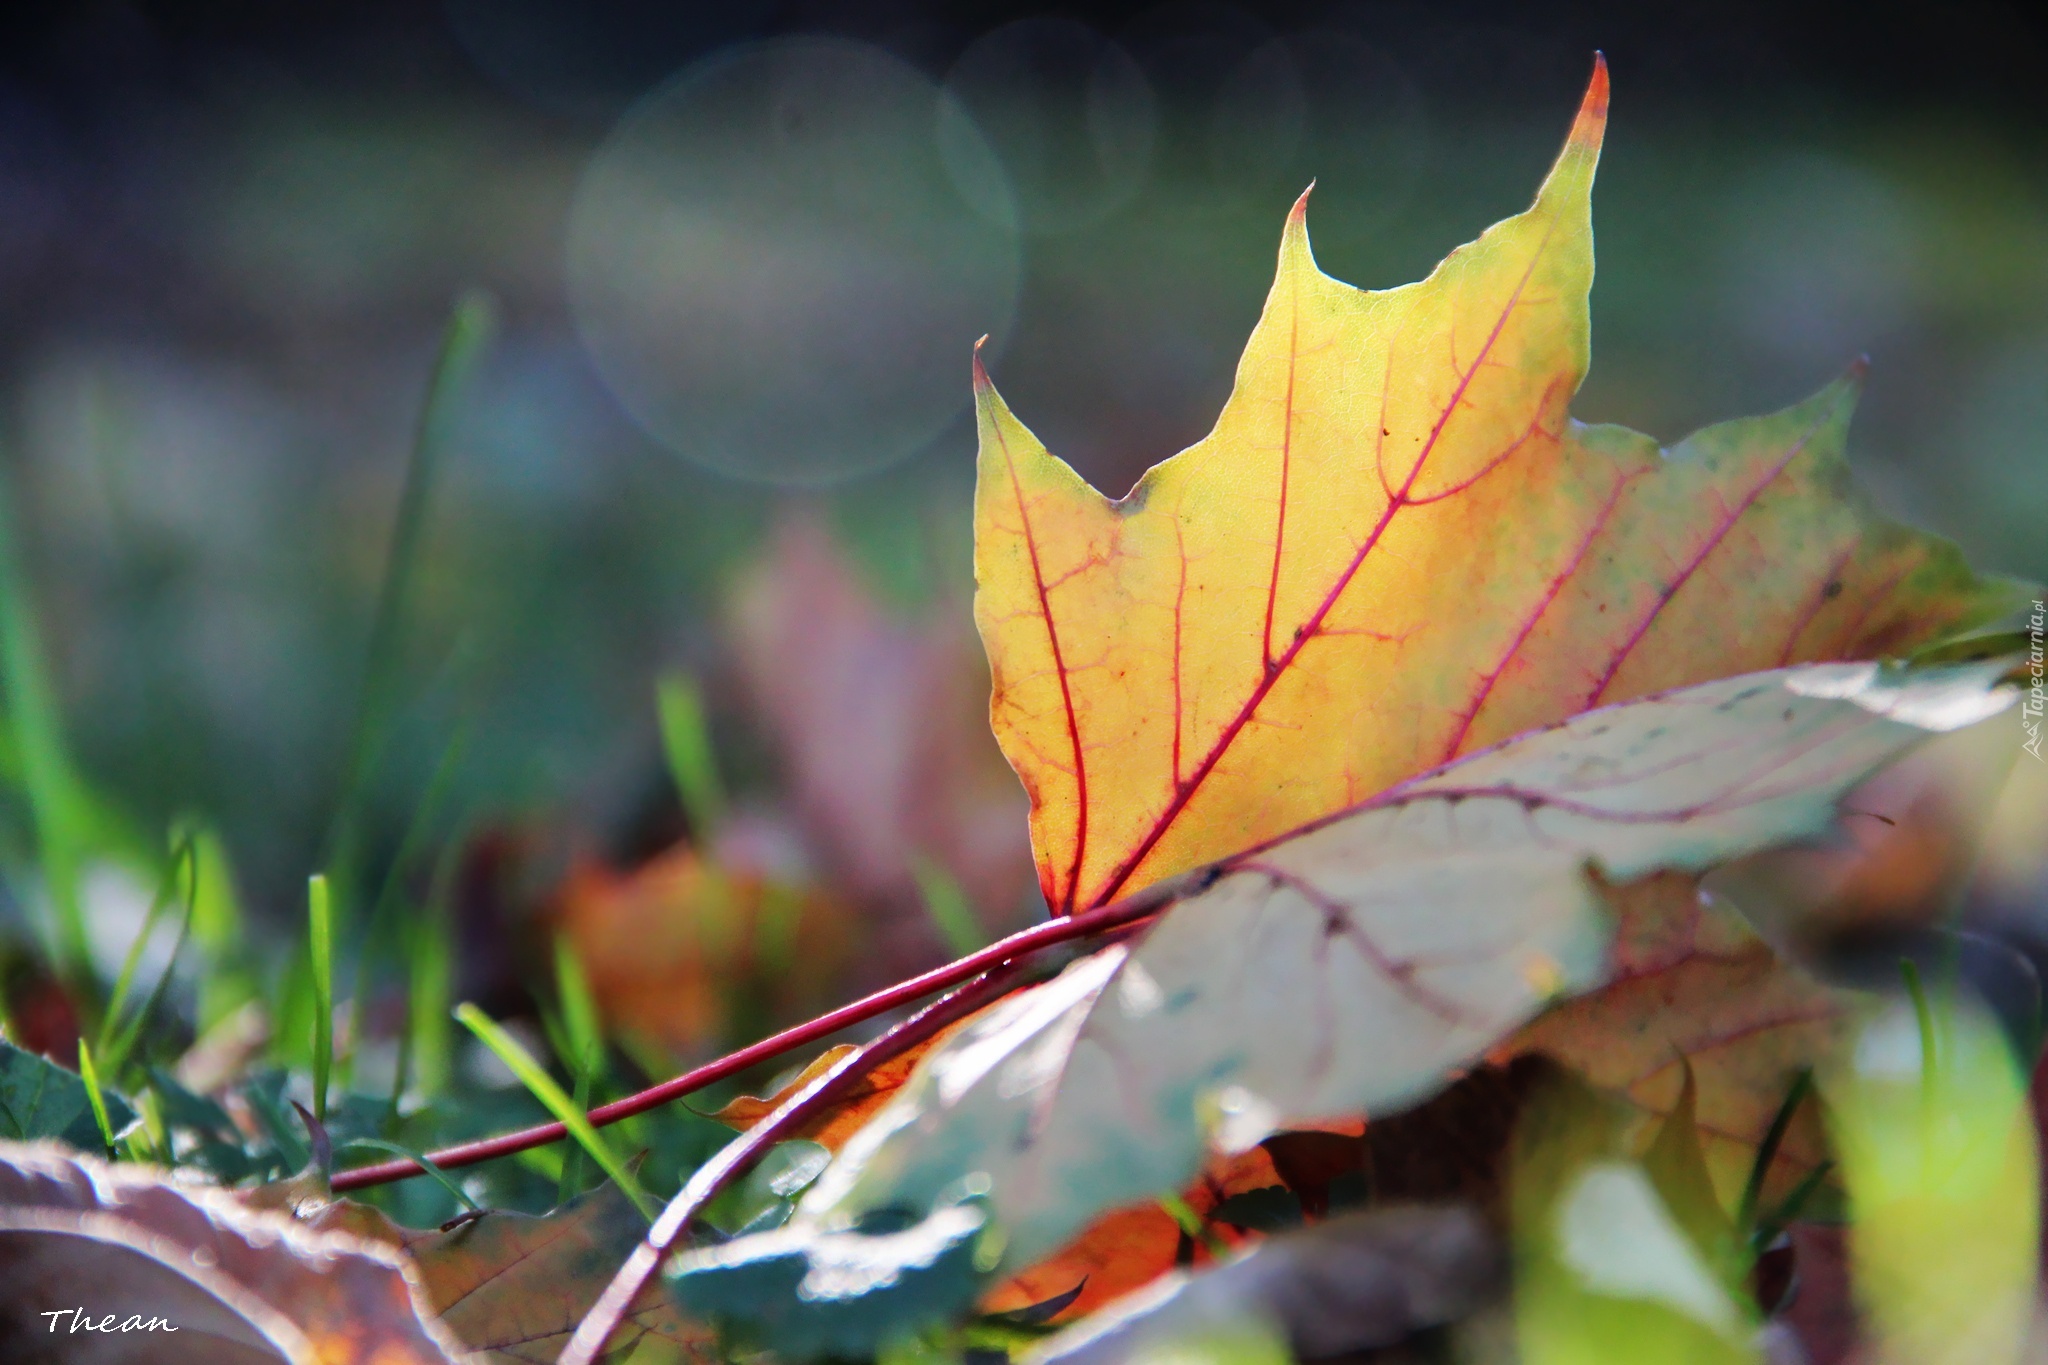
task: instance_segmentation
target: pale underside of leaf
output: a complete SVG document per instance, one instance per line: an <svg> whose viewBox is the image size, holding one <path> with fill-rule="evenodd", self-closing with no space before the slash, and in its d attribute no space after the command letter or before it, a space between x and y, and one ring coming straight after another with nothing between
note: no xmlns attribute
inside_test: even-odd
<svg viewBox="0 0 2048 1365"><path fill-rule="evenodd" d="M1863 664L1753 674L1590 713L1417 777L1332 818L1199 873L1146 938L1086 957L1046 987L991 1010L934 1053L808 1194L792 1227L842 1228L879 1209L918 1215L979 1189L1005 1236L1001 1266L1016 1270L1057 1249L1098 1212L1184 1185L1212 1150L1243 1150L1286 1124L1391 1111L1421 1098L1556 997L1588 990L1605 977L1611 924L1601 886L1668 870L1699 872L1732 856L1825 831L1843 791L1930 732L1977 722L2010 704L1985 667L1902 675Z"/></svg>

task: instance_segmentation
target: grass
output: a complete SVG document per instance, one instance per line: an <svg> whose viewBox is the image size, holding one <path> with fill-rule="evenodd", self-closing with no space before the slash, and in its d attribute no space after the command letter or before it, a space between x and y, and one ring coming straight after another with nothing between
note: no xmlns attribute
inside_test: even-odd
<svg viewBox="0 0 2048 1365"><path fill-rule="evenodd" d="M496 330L496 309L487 296L472 293L458 301L444 333L415 432L367 645L361 684L327 837L325 862L348 893L356 874L359 813L369 782L388 740L412 598L415 593L431 496L459 417L461 403Z"/></svg>
<svg viewBox="0 0 2048 1365"><path fill-rule="evenodd" d="M94 843L94 820L85 789L71 760L15 536L10 493L0 479L0 688L4 688L6 717L21 786L30 810L36 845L36 859L50 907L50 955L60 975L75 987L89 988L92 981L90 942L80 895L80 875Z"/></svg>
<svg viewBox="0 0 2048 1365"><path fill-rule="evenodd" d="M457 858L458 840L440 857L427 901L413 921L407 937L406 961L408 1014L392 1091L392 1106L395 1111L409 1082L428 1099L440 1095L450 1084L453 1049L450 1025L454 986L455 950L447 894Z"/></svg>
<svg viewBox="0 0 2048 1365"><path fill-rule="evenodd" d="M709 732L701 691L693 678L678 674L663 678L657 686L657 715L669 769L692 830L701 845L710 839L725 816L726 798Z"/></svg>
<svg viewBox="0 0 2048 1365"><path fill-rule="evenodd" d="M81 1036L78 1046L80 1076L84 1082L92 1112L101 1136L107 1158L112 1161L117 1156L115 1138L92 1050L88 1042Z"/></svg>
<svg viewBox="0 0 2048 1365"><path fill-rule="evenodd" d="M329 1080L332 1067L333 1023L333 943L332 900L328 878L323 874L317 874L308 880L308 932L313 1008L312 1030L313 1114L323 1125L327 1117Z"/></svg>
<svg viewBox="0 0 2048 1365"><path fill-rule="evenodd" d="M651 1224L660 1210L631 1171L617 1156L588 1118L585 1110L560 1087L547 1070L509 1033L470 1002L459 1005L454 1016L472 1032L567 1129L586 1154L604 1171Z"/></svg>
<svg viewBox="0 0 2048 1365"><path fill-rule="evenodd" d="M963 956L985 946L989 940L959 883L941 866L923 855L915 855L912 861L912 869L929 916L954 956Z"/></svg>
<svg viewBox="0 0 2048 1365"><path fill-rule="evenodd" d="M118 1074L146 1022L156 1013L192 928L197 892L197 865L195 848L189 837L180 841L162 878L143 925L125 958L102 1014L96 1047L111 1074ZM169 958L144 1004L120 1024L144 949L153 938L161 916L175 900L182 909L177 935ZM182 896L177 889L181 879L185 883Z"/></svg>

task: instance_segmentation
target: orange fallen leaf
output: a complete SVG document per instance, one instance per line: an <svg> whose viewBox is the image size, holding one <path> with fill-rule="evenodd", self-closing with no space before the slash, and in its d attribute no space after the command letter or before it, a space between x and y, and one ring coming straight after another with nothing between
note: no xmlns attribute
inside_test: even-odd
<svg viewBox="0 0 2048 1365"><path fill-rule="evenodd" d="M1499 1157L1505 1150L1515 1113L1542 1070L1525 1061L1509 1069L1483 1068L1423 1106L1382 1122L1335 1121L1277 1134L1245 1153L1213 1158L1202 1179L1182 1194L1189 1207L1206 1220L1230 1196L1280 1186L1293 1190L1312 1219L1325 1213L1331 1178L1350 1171L1364 1174L1375 1201L1471 1202L1490 1209L1500 1194ZM1186 1247L1179 1224L1157 1202L1114 1211L1100 1219L1061 1253L992 1288L979 1303L984 1312L1011 1312L1086 1286L1053 1320L1070 1322L1175 1268L1185 1249L1198 1261L1207 1259L1206 1248ZM1211 1222L1210 1227L1234 1245L1259 1236Z"/></svg>
<svg viewBox="0 0 2048 1365"><path fill-rule="evenodd" d="M837 1103L790 1137L814 1141L834 1152L899 1090L918 1061L946 1034L940 1036L885 1062L863 1075ZM828 1049L770 1097L741 1095L707 1116L741 1131L749 1130L806 1085L859 1048L854 1044L844 1044Z"/></svg>
<svg viewBox="0 0 2048 1365"><path fill-rule="evenodd" d="M1056 1321L1073 1320L1146 1284L1178 1265L1184 1250L1198 1263L1209 1258L1199 1241L1189 1246L1179 1223L1164 1207L1155 1202L1113 1211L1094 1222L1069 1247L1000 1283L983 1296L980 1305L984 1312L1010 1312L1056 1298L1081 1286L1080 1294L1055 1317ZM1204 1222L1230 1196L1283 1185L1271 1156L1260 1146L1243 1153L1213 1158L1201 1179L1181 1194L1184 1201ZM1211 1222L1207 1226L1226 1242L1234 1244L1256 1236Z"/></svg>
<svg viewBox="0 0 2048 1365"><path fill-rule="evenodd" d="M658 1041L680 1055L694 1054L728 1036L746 991L757 992L778 1016L792 1014L827 995L847 951L847 932L841 907L820 891L755 870L711 863L691 847L678 846L626 874L589 861L574 866L556 896L554 922L573 944L610 1027Z"/></svg>
<svg viewBox="0 0 2048 1365"><path fill-rule="evenodd" d="M978 1011L944 1028L929 1039L864 1073L846 1094L791 1137L814 1141L836 1153L848 1138L901 1089L924 1058L979 1018L984 1011ZM768 1097L741 1095L707 1116L742 1131L752 1128L805 1086L859 1048L857 1044L841 1044L827 1049ZM1012 991L1007 999L1017 1001L1030 994L1035 986Z"/></svg>

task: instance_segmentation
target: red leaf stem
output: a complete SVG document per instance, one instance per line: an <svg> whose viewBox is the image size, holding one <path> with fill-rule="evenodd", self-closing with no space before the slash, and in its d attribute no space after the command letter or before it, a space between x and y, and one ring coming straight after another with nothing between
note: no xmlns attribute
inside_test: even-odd
<svg viewBox="0 0 2048 1365"><path fill-rule="evenodd" d="M1054 919L1017 933L951 963L896 984L627 1097L589 1111L590 1123L601 1127L647 1111L896 1008L958 984L1002 964L1027 957L1061 943L1099 934L1152 915L1173 899L1181 882L1175 879L1083 914ZM562 1123L551 1122L427 1153L443 1169L467 1166L551 1143L568 1135ZM336 1173L330 1187L339 1194L423 1174L421 1166L408 1159L398 1159Z"/></svg>

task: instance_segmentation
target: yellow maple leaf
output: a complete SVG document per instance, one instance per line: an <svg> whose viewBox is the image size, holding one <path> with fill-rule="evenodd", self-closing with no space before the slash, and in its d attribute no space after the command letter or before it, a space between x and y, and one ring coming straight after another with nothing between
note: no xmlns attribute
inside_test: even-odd
<svg viewBox="0 0 2048 1365"><path fill-rule="evenodd" d="M1152 470L1121 500L1099 494L1016 420L976 362L980 448L976 520L976 614L993 672L992 726L1027 790L1041 886L1054 913L1072 913L1291 830L1481 746L1599 705L1750 669L1890 653L1993 617L2012 601L2012 586L1974 578L1951 545L1873 517L1849 491L1842 452L1856 374L1787 412L1709 429L1668 453L1631 431L1572 423L1566 409L1587 367L1592 249L1589 198L1609 102L1605 66L1597 67L1565 146L1532 206L1453 253L1422 283L1365 292L1323 274L1310 254L1305 194L1286 221L1275 282L1214 432Z"/></svg>

